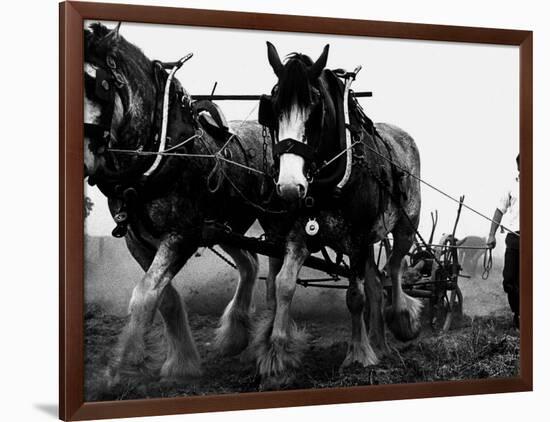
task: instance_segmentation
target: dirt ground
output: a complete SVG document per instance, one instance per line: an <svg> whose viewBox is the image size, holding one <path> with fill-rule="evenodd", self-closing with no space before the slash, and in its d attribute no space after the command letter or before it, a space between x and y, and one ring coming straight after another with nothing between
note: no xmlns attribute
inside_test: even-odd
<svg viewBox="0 0 550 422"><path fill-rule="evenodd" d="M379 364L370 368L352 367L342 372L338 369L344 358L350 333L350 322L345 306L344 291L298 287L292 313L297 323L308 332L309 346L291 389L332 387L515 376L519 369L519 332L511 327L511 317L500 281L500 270L497 262L488 281L478 278L462 279L460 283L464 296L464 316L455 316L451 330L447 333L434 332L426 322L419 339L406 343L399 343L389 333L389 341L394 353ZM110 361L120 332L126 321L123 304L129 300L133 280L116 285L116 295L105 293L105 285L113 284L113 277L122 280L122 275L105 271L104 259L101 266L90 265L87 269L87 278L85 326L85 366L86 374L85 393L87 401L110 400L214 394L258 391L259 381L253 363L247 353L231 358L218 356L212 345L213 333L219 318L235 286L237 273L205 252L192 263L190 271L181 275L175 284L185 298L189 311L190 322L203 364L202 378L168 382L159 379L158 374L165 352L161 321L157 319L149 336L148 371L127 374L119 385L108 387L105 383L105 371ZM254 299L254 318L259 318L263 312L263 283L259 281ZM120 255L116 261L122 267L127 279L129 274L139 276L141 271L127 262L121 265ZM182 278L189 279L192 274L193 284L182 282ZM316 273L307 271L303 277Z"/></svg>

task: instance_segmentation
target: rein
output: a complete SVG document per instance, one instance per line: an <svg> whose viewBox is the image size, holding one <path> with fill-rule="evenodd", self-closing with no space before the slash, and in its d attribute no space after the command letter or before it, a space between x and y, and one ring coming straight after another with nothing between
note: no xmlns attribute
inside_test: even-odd
<svg viewBox="0 0 550 422"><path fill-rule="evenodd" d="M286 210L270 210L255 202L249 198L239 189L234 181L223 168L222 163L226 163L243 169L252 173L267 177L270 177L268 173L250 166L238 162L224 156L223 152L226 148L233 140L237 139L235 134L231 135L221 148L219 148L216 152L212 152L204 139L204 130L200 127L197 132L193 135L171 147L162 151L149 151L108 148L107 151L118 154L125 154L137 156L174 157L187 158L192 158L211 159L217 162L208 178L209 180L214 172L220 171L226 181L227 180L233 189L246 203L262 213L279 215L288 213ZM176 151L195 139L199 140L205 147L210 152L205 154L197 153L192 153L178 152ZM247 120L251 113L250 112L246 119L241 124L241 128ZM210 190L213 194L218 188L215 188Z"/></svg>
<svg viewBox="0 0 550 422"><path fill-rule="evenodd" d="M112 121L116 99L115 90L111 89L113 82L118 89L128 84L119 71L115 60L112 55L107 55L105 62L110 72L105 71L101 66L92 69L93 76L86 74L86 91L90 90L94 93L95 97L102 105L102 110L99 124L85 124L85 135L89 137L93 152L99 155L103 155L110 150L109 145L114 136L112 134ZM101 173L89 177L87 182L91 185L99 184L101 189L112 193L118 190L117 186L127 185L135 179L144 175L152 167L146 162L138 162L122 170L111 170L106 166L102 168ZM153 148L158 138L156 131L158 125L157 110L160 102L159 95L157 94L153 112L154 136L146 136L146 142L139 147L141 151ZM122 91L119 95L123 101L129 96ZM106 90L108 94L103 93L99 90L98 86ZM91 82L96 87L92 90ZM116 164L116 157L112 157ZM154 66L161 62L155 62Z"/></svg>
<svg viewBox="0 0 550 422"><path fill-rule="evenodd" d="M483 266L482 279L486 281L489 277L493 264L492 249L486 247L483 259Z"/></svg>
<svg viewBox="0 0 550 422"><path fill-rule="evenodd" d="M453 197L449 194L430 183L415 175L409 171L405 168L396 163L391 159L385 156L369 146L365 144L365 147L375 154L387 161L391 164L405 173L439 193L451 200L459 204L461 203L461 201ZM473 212L479 216L491 222L497 223L496 221L473 208L462 202L463 206L469 210ZM519 237L519 234L514 231L500 224L502 229Z"/></svg>

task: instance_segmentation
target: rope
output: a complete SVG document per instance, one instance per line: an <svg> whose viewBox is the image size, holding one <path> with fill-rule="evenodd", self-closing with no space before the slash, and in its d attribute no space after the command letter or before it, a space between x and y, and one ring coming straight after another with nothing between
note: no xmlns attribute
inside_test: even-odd
<svg viewBox="0 0 550 422"><path fill-rule="evenodd" d="M348 152L347 151L351 149L356 145L362 141L355 141L355 142L351 144L351 145L340 152L331 159L328 161L323 163L321 167L317 169L316 173L318 173L323 169L328 166L344 154Z"/></svg>
<svg viewBox="0 0 550 422"><path fill-rule="evenodd" d="M285 214L289 211L283 210L270 210L258 204L251 200L237 187L233 181L227 174L220 165L219 170L222 174L227 180L231 186L244 201L249 205L263 213L270 214L276 214L280 215Z"/></svg>
<svg viewBox="0 0 550 422"><path fill-rule="evenodd" d="M482 274L482 278L483 280L487 280L490 274L493 265L492 250L493 249L487 248L484 255L483 262L483 267L484 269Z"/></svg>
<svg viewBox="0 0 550 422"><path fill-rule="evenodd" d="M242 121L237 130L238 132L248 120L252 114L256 109L259 105L257 103L249 112L246 116ZM236 135L233 133L225 143L220 149L218 152L218 154L222 152L233 139Z"/></svg>
<svg viewBox="0 0 550 422"><path fill-rule="evenodd" d="M392 160L384 156L369 146L365 144L365 145L369 150L378 155L398 168L406 173L410 176L431 188L449 199L459 204L460 204L460 200L453 197L442 190L427 182L396 163ZM489 221L501 225L497 222L471 207L464 203L463 202L463 206L476 214ZM519 234L506 227L502 225L501 226L504 230L515 235L519 237Z"/></svg>
<svg viewBox="0 0 550 422"><path fill-rule="evenodd" d="M265 172L227 158L222 155L222 152L237 135L233 133L224 144L216 153L204 154L197 154L176 152L172 152L182 147L193 139L202 139L204 132L201 128L200 132L195 134L181 142L167 149L162 152L158 151L151 151L131 150L112 148L106 149L110 152L122 154L127 154L139 156L167 156L178 157L201 158L220 160L232 165L245 169L253 173L265 176L269 176ZM257 103L249 112L239 126L238 130L240 130L247 121L258 106Z"/></svg>
<svg viewBox="0 0 550 422"><path fill-rule="evenodd" d="M213 247L208 247L209 251L210 250L222 260L226 263L231 267L235 269L237 269L237 267L234 263Z"/></svg>
<svg viewBox="0 0 550 422"><path fill-rule="evenodd" d="M490 250L490 248L486 247L479 247L467 246L453 245L449 245L446 247L460 250L460 249L469 250ZM440 247L443 245L437 244L429 243L425 245L427 246L434 247Z"/></svg>
<svg viewBox="0 0 550 422"><path fill-rule="evenodd" d="M169 152L173 151L182 147L189 142L194 139L202 137L204 134L204 132L202 128L200 128L199 131L200 131L199 134L196 134L177 144L165 150L164 152Z"/></svg>
<svg viewBox="0 0 550 422"><path fill-rule="evenodd" d="M431 256L433 260L443 271L447 272L446 268L442 264L438 258L437 258L432 249L427 246L427 243L419 232L417 227L411 219L399 200L399 198L395 198L395 194L383 180L373 171L368 162L365 162L367 171L372 178L388 193L389 197L394 203L399 210L406 218L410 226L414 231L417 237L424 246L427 253ZM383 157L380 153L379 155Z"/></svg>
<svg viewBox="0 0 550 422"><path fill-rule="evenodd" d="M121 149L109 148L108 151L111 152L124 154L128 154L140 156L147 156L156 155L165 156L184 157L207 158L215 158L215 154L194 154L186 153L164 152L147 151L133 150L127 150Z"/></svg>
<svg viewBox="0 0 550 422"><path fill-rule="evenodd" d="M134 155L139 156L153 156L151 155L160 156L185 157L196 158L204 158L220 160L244 169L251 172L265 176L268 176L265 172L221 156L221 150L215 153L207 154L182 153L180 152L170 152L181 147L193 139L202 139L202 135L196 134L189 138L163 152L132 150L109 148L108 151L113 153ZM232 135L230 139L236 135ZM223 148L225 148L225 144Z"/></svg>

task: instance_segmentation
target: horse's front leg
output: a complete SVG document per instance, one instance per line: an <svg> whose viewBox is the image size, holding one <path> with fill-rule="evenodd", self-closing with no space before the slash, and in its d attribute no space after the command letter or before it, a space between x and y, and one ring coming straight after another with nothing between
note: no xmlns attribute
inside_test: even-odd
<svg viewBox="0 0 550 422"><path fill-rule="evenodd" d="M398 340L405 341L411 340L415 338L419 335L421 327L420 318L422 304L419 300L408 295L403 291L402 284L402 260L413 244L414 234L406 230L401 231L397 230L393 231L394 245L389 262L389 269L392 282L392 303L391 308L386 311L386 320L389 327L394 335Z"/></svg>
<svg viewBox="0 0 550 422"><path fill-rule="evenodd" d="M347 353L345 358L342 364L342 368L358 363L363 366L373 365L379 362L376 355L370 344L365 325L365 320L364 315L366 302L364 288L362 281L365 273L365 257L364 252L357 249L357 253L354 253L350 258L350 268L352 273L349 279L349 285L346 296L346 303L351 315L352 325L352 334ZM370 245L368 249L372 250Z"/></svg>
<svg viewBox="0 0 550 422"><path fill-rule="evenodd" d="M306 343L305 333L297 328L290 315L290 309L299 272L309 253L303 241L299 240L294 240L287 243L287 248L282 267L275 280L276 292L276 304L275 309L261 325L256 329L253 347L259 373L262 379L261 389L274 389L293 382L294 372L299 366Z"/></svg>
<svg viewBox="0 0 550 422"><path fill-rule="evenodd" d="M266 277L266 305L268 312L274 312L276 307L276 279L277 275L281 269L283 262L282 260L277 258L269 257L268 262L268 273Z"/></svg>
<svg viewBox="0 0 550 422"><path fill-rule="evenodd" d="M240 278L234 296L227 306L220 320L220 322L215 334L215 347L221 354L228 355L234 355L239 353L247 347L249 341L250 327L250 307L255 283L258 271L258 258L255 254L233 247L226 245L220 245L232 258L238 269Z"/></svg>
<svg viewBox="0 0 550 422"><path fill-rule="evenodd" d="M121 369L128 366L132 367L144 365L145 356L145 335L153 320L157 309L161 312L165 324L168 344L168 352L166 360L161 370L163 376L175 377L195 375L200 374L200 360L189 328L186 311L178 294L170 283L175 274L179 271L196 248L186 243L183 237L174 233L165 237L160 243L157 251L151 261L146 253L139 253L139 249L135 245L129 249L147 272L135 287L133 291L129 307L129 321L120 338L118 362L112 375L117 376Z"/></svg>
<svg viewBox="0 0 550 422"><path fill-rule="evenodd" d="M379 277L374 257L374 250L371 245L367 253L365 268L365 280L364 285L367 302L365 308L365 313L364 317L367 328L369 340L376 353L379 358L390 353L386 338L386 330L384 318L384 294L382 281Z"/></svg>

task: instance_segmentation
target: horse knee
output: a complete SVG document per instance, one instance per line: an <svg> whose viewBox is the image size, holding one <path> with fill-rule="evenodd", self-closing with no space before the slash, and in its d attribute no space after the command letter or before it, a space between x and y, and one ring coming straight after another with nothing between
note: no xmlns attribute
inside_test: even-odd
<svg viewBox="0 0 550 422"><path fill-rule="evenodd" d="M253 253L249 253L249 260L251 268L251 272L253 276L254 281L259 271L259 262L257 254Z"/></svg>
<svg viewBox="0 0 550 422"><path fill-rule="evenodd" d="M157 300L157 296L155 292L149 291L136 286L133 292L130 300L128 309L128 313L133 316L140 315L144 315L153 311Z"/></svg>
<svg viewBox="0 0 550 422"><path fill-rule="evenodd" d="M258 260L255 254L246 253L246 258L242 262L240 266L241 276L241 280L246 283L254 283L256 279L259 268Z"/></svg>
<svg viewBox="0 0 550 422"><path fill-rule="evenodd" d="M296 280L285 276L283 277L277 277L276 282L276 293L278 301L289 302L292 300L295 290L296 286L295 284Z"/></svg>
<svg viewBox="0 0 550 422"><path fill-rule="evenodd" d="M381 282L375 275L374 277L365 279L365 281L363 284L364 290L370 301L377 301L383 299L383 287Z"/></svg>

